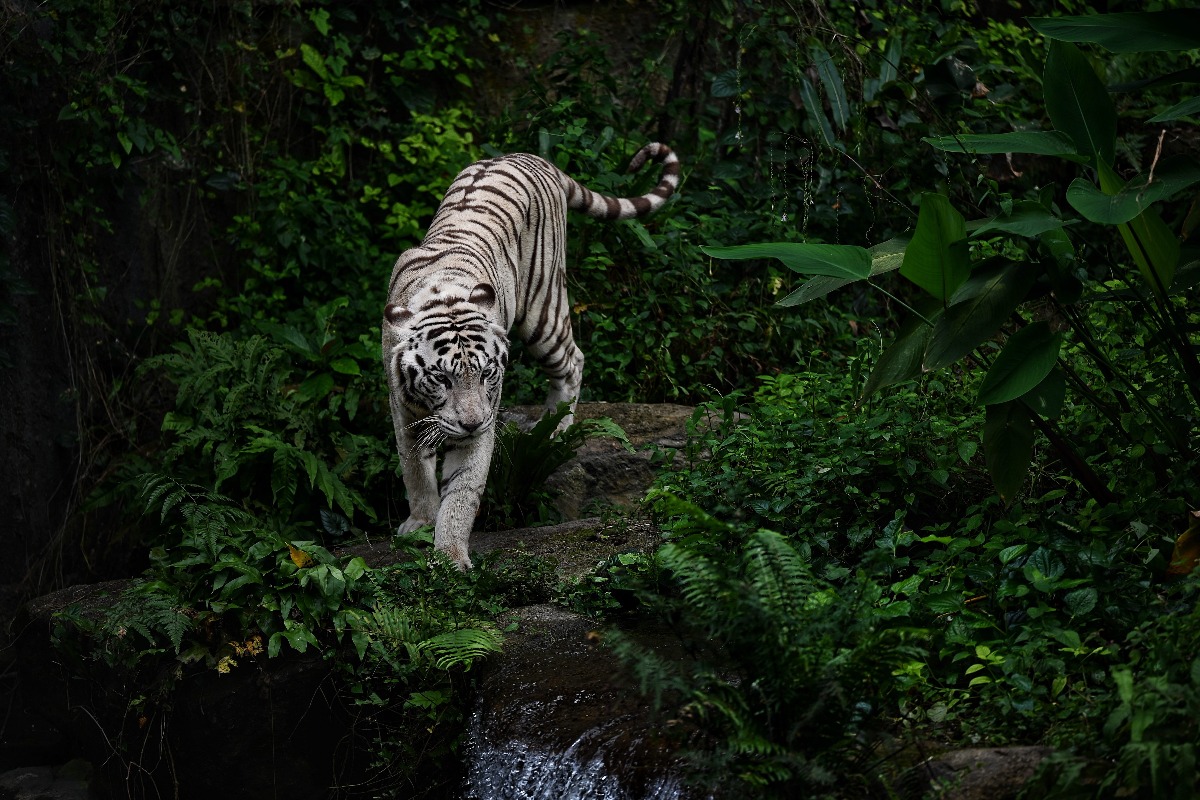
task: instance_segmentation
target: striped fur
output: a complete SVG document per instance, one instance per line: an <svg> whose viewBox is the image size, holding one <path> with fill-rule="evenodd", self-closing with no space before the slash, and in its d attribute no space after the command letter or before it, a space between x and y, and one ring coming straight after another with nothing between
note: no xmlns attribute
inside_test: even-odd
<svg viewBox="0 0 1200 800"><path fill-rule="evenodd" d="M508 355L508 332L514 331L551 380L546 405L553 410L561 400L571 403L572 413L580 390L584 357L573 340L565 273L566 210L575 209L601 219L625 219L646 215L660 208L679 186L680 168L675 154L665 145L654 143L642 147L629 165L633 172L650 160L661 163L661 180L648 195L617 199L592 192L548 162L530 154L516 154L480 161L464 169L450 186L421 244L401 254L393 269L382 327L383 357L395 430L411 512L398 531L402 534L433 523L436 546L463 569L469 568L468 541L489 469L495 438L495 422ZM438 447L445 451L440 485L435 475ZM560 430L572 422L573 414L564 418Z"/></svg>

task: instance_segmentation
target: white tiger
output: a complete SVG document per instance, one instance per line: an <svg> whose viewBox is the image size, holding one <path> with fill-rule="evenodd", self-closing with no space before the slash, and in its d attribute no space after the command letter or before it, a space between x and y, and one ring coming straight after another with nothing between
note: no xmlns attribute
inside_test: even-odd
<svg viewBox="0 0 1200 800"><path fill-rule="evenodd" d="M488 474L496 433L495 423L508 356L508 332L513 329L550 379L547 408L569 401L572 413L563 419L560 430L570 425L582 382L583 355L573 340L565 275L565 239L568 207L602 219L625 219L653 213L674 193L680 181L680 164L668 146L651 142L633 157L629 170L637 171L648 159L662 164L660 181L648 195L617 199L592 192L548 162L530 154L515 154L480 161L464 169L451 184L421 244L403 253L393 268L382 327L382 352L396 437L411 514L397 531L402 534L433 523L436 546L463 570L471 566L467 545ZM436 475L437 448L446 445L440 487Z"/></svg>

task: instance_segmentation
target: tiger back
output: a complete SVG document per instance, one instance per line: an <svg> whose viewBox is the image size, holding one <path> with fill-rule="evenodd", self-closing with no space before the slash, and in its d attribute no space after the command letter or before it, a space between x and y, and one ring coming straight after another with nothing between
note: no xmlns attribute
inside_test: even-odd
<svg viewBox="0 0 1200 800"><path fill-rule="evenodd" d="M584 357L573 339L566 282L565 246L568 208L602 219L625 219L649 214L661 207L680 185L680 166L676 156L665 144L653 143L641 148L630 163L631 173L650 160L661 164L661 178L650 194L620 199L592 192L545 160L529 154L514 154L476 162L462 171L450 186L421 244L401 254L393 268L382 325L383 363L389 387L389 400L411 513L397 531L402 534L432 523L436 547L463 569L470 568L469 539L490 466L504 374L508 363L509 332L515 333L550 380L547 409L568 401L571 409L558 428L570 426L581 386ZM439 449L445 453L439 482L436 462Z"/></svg>

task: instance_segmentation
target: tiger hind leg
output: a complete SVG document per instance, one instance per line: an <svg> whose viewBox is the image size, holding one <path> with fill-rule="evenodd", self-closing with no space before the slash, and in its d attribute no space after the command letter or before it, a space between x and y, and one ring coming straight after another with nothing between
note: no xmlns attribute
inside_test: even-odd
<svg viewBox="0 0 1200 800"><path fill-rule="evenodd" d="M549 379L550 387L545 403L548 412L554 412L560 403L565 402L570 404L570 411L560 422L555 431L556 435L567 429L574 421L574 415L582 384L584 360L583 354L571 338L567 338L556 350L542 355L538 360ZM539 355L536 351L535 358Z"/></svg>

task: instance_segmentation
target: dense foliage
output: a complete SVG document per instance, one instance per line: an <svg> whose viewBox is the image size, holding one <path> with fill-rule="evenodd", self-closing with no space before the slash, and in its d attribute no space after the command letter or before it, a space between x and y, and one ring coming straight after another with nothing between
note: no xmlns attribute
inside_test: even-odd
<svg viewBox="0 0 1200 800"><path fill-rule="evenodd" d="M146 571L105 621L65 618L102 645L76 654L155 683L137 698L137 713L169 696L172 675L315 647L340 663L344 690L362 712L379 793L399 793L428 760L451 756L468 667L501 643L493 621L502 607L549 598L592 614L665 618L695 657L668 664L612 636L652 697L701 726L697 771L736 796L890 796L911 760L909 745L1044 743L1058 748L1028 791L1038 797L1194 796L1200 691L1194 559L1200 316L1186 298L1197 282L1195 129L1196 15L1178 3L1037 3L657 2L595 11L593 27L536 27L518 10L471 3L110 4L66 1L11 14L3 51L10 91L0 100L0 234L0 325L13 321L29 286L18 270L17 221L38 228L69 348L82 456L74 517L84 552L147 551ZM548 563L486 561L465 577L429 555L419 538L396 542L407 558L386 571L334 553L339 545L389 536L405 513L379 361L379 316L391 261L420 236L452 175L477 156L519 150L541 153L596 190L633 194L655 178L624 173L626 159L648 139L669 142L685 164L683 192L653 219L615 224L572 218L568 251L577 335L587 358L584 399L706 402L686 451L663 471L650 503L669 541L658 554L620 553L578 585L555 588ZM562 442L509 430L494 469L487 516L496 524L545 520L549 509L530 476L590 435L620 433L600 426ZM542 379L518 358L504 388L508 403L540 401ZM1123 17L1076 29L1032 16L1166 10L1167 18Z"/></svg>

